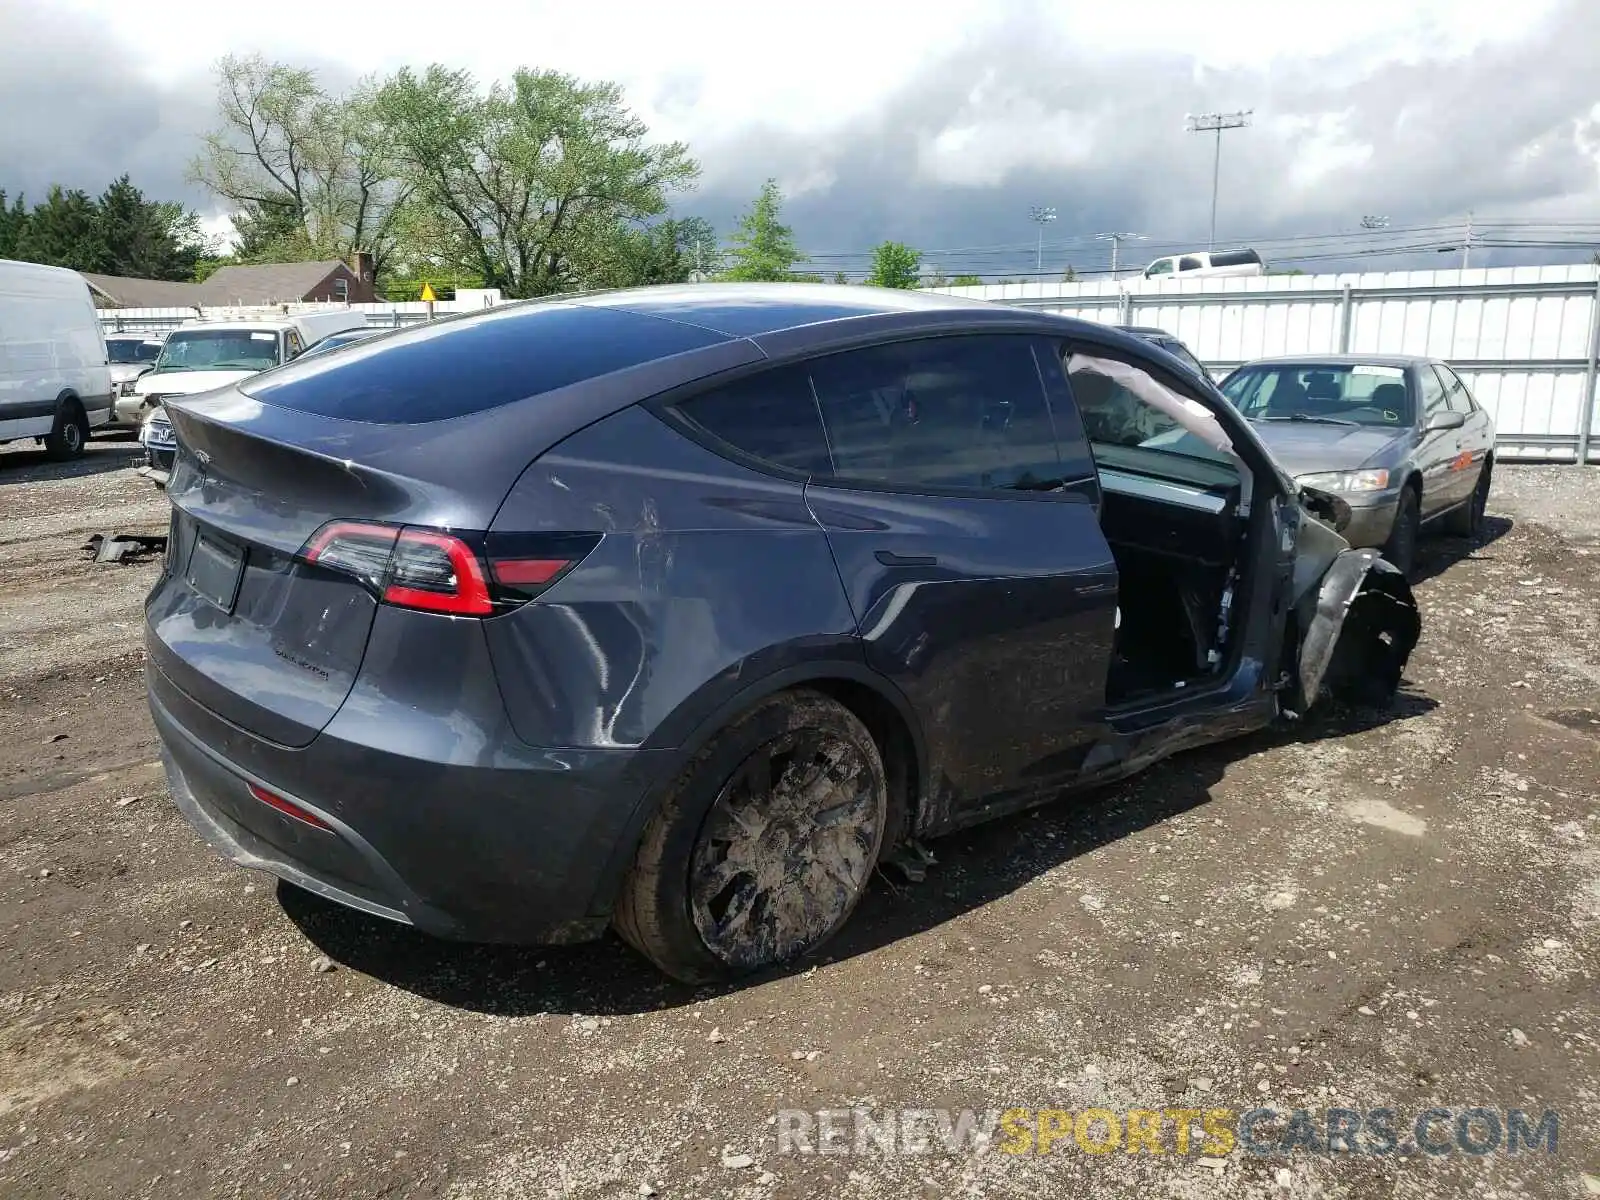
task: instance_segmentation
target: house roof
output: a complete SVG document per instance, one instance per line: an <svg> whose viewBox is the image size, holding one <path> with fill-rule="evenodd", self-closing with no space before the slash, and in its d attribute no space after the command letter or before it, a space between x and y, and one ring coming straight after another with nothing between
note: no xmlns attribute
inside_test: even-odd
<svg viewBox="0 0 1600 1200"><path fill-rule="evenodd" d="M112 276L85 272L79 272L94 292L116 307L133 308L205 307L299 302L335 272L350 272L346 265L338 260L316 262L223 266L200 284Z"/></svg>
<svg viewBox="0 0 1600 1200"><path fill-rule="evenodd" d="M133 308L188 307L201 302L200 286L192 283L120 277L90 273L80 273L92 290L115 306Z"/></svg>
<svg viewBox="0 0 1600 1200"><path fill-rule="evenodd" d="M318 262L226 266L219 269L198 286L200 296L199 303L210 305L262 304L299 301L335 272L349 269L336 259Z"/></svg>

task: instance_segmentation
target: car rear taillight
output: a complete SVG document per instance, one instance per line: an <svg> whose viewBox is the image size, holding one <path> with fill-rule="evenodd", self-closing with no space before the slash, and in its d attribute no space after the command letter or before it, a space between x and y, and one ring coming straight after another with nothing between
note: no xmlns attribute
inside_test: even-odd
<svg viewBox="0 0 1600 1200"><path fill-rule="evenodd" d="M461 616L487 616L532 600L583 559L599 543L599 535L530 535L499 539L505 552L484 554L478 548L485 540L479 535L341 519L324 525L308 541L299 556L306 562L355 577L388 605Z"/></svg>
<svg viewBox="0 0 1600 1200"><path fill-rule="evenodd" d="M456 536L407 529L401 532L390 561L390 572L382 596L385 603L458 615L483 616L494 611L483 569L475 552Z"/></svg>

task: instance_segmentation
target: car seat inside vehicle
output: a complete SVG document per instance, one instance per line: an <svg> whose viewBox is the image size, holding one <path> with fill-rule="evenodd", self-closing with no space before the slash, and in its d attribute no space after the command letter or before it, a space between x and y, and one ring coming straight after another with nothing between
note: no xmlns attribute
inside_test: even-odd
<svg viewBox="0 0 1600 1200"><path fill-rule="evenodd" d="M1209 411L1138 368L1116 360L1070 353L1065 365L1095 460L1102 494L1100 523L1119 570L1118 623L1106 699L1113 708L1204 683L1220 675L1228 659L1231 609L1241 573L1249 474Z"/></svg>

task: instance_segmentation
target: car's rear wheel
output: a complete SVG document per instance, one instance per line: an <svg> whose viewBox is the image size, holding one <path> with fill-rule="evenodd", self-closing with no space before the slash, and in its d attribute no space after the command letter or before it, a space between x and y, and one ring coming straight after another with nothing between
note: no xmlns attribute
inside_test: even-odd
<svg viewBox="0 0 1600 1200"><path fill-rule="evenodd" d="M1453 535L1476 540L1482 530L1487 500L1491 484L1492 462L1486 461L1471 495L1467 502L1448 515L1444 522L1446 530Z"/></svg>
<svg viewBox="0 0 1600 1200"><path fill-rule="evenodd" d="M89 435L89 425L84 411L76 400L70 400L60 406L53 429L45 438L46 455L54 461L74 459L84 454Z"/></svg>
<svg viewBox="0 0 1600 1200"><path fill-rule="evenodd" d="M797 959L817 949L843 925L863 894L878 858L887 818L888 788L880 751L862 721L835 700L809 689L769 696L714 738L689 766L647 828L613 920L620 935L669 975L691 984L726 979Z"/></svg>
<svg viewBox="0 0 1600 1200"><path fill-rule="evenodd" d="M1402 490L1398 504L1391 534L1382 551L1383 557L1408 577L1414 569L1418 539L1420 535L1420 490L1414 485L1409 485Z"/></svg>

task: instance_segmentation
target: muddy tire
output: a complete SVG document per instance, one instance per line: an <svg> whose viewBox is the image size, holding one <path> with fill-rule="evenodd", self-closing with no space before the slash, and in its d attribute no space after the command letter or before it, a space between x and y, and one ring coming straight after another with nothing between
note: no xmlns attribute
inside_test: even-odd
<svg viewBox="0 0 1600 1200"><path fill-rule="evenodd" d="M1449 514L1442 523L1446 532L1454 536L1475 540L1481 534L1492 475L1492 462L1486 461L1480 473L1480 477L1468 501Z"/></svg>
<svg viewBox="0 0 1600 1200"><path fill-rule="evenodd" d="M64 461L81 457L87 446L89 438L89 425L83 409L76 400L69 400L59 407L53 428L44 440L47 457L54 461Z"/></svg>
<svg viewBox="0 0 1600 1200"><path fill-rule="evenodd" d="M647 827L614 914L613 925L626 941L671 977L693 984L733 978L803 957L819 948L845 923L864 892L881 850L888 812L886 776L879 749L861 721L845 707L816 691L796 690L768 697L716 736L687 767Z"/></svg>
<svg viewBox="0 0 1600 1200"><path fill-rule="evenodd" d="M1414 570L1421 521L1419 488L1413 484L1404 488L1399 499L1393 527L1389 538L1382 550L1383 557L1409 578Z"/></svg>

